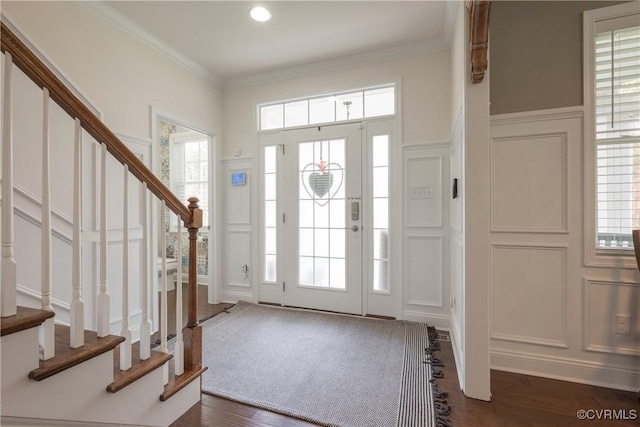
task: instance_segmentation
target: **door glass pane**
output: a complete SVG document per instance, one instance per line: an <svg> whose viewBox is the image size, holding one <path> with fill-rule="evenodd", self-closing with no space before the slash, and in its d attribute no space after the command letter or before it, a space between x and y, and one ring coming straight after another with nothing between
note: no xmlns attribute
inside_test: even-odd
<svg viewBox="0 0 640 427"><path fill-rule="evenodd" d="M343 167L345 143L343 139L299 143L299 167L298 176L300 189L298 202L299 206L299 280L300 284L312 286L345 288L345 270L344 265L346 241L344 230L345 214L344 185L345 171Z"/></svg>
<svg viewBox="0 0 640 427"><path fill-rule="evenodd" d="M277 231L276 220L277 210L276 177L276 165L275 146L268 146L264 148L264 193L263 197L265 222L264 227L264 281L271 282L275 282L277 279L276 273L277 259Z"/></svg>
<svg viewBox="0 0 640 427"><path fill-rule="evenodd" d="M389 286L388 276L389 218L389 135L379 135L373 137L372 142L373 149L372 162L373 202L374 211L373 214L373 271L371 272L373 276L373 291L389 292Z"/></svg>

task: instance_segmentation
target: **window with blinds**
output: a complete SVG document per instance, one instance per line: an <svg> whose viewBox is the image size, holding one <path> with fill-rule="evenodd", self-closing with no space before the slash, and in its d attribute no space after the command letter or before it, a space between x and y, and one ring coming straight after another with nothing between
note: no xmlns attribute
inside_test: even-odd
<svg viewBox="0 0 640 427"><path fill-rule="evenodd" d="M597 173L596 238L596 247L603 249L633 249L632 230L640 227L640 26L637 26L637 14L635 21L622 19L605 22L600 28L596 28L595 45L595 129Z"/></svg>

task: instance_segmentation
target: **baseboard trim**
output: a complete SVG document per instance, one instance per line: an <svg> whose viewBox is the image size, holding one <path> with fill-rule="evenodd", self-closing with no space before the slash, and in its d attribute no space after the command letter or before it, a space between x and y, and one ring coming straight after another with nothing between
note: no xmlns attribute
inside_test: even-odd
<svg viewBox="0 0 640 427"><path fill-rule="evenodd" d="M436 314L432 314L424 313L408 310L403 310L403 320L425 323L438 329L449 331L451 322L450 316Z"/></svg>
<svg viewBox="0 0 640 427"><path fill-rule="evenodd" d="M226 290L222 292L221 299L223 303L236 303L241 300L249 302L254 302L254 294L251 292L232 291Z"/></svg>
<svg viewBox="0 0 640 427"><path fill-rule="evenodd" d="M616 366L610 366L600 363L570 358L553 357L522 352L493 349L491 353L491 369L502 371L541 377L596 386L636 392L640 389L640 369L634 369L630 367Z"/></svg>

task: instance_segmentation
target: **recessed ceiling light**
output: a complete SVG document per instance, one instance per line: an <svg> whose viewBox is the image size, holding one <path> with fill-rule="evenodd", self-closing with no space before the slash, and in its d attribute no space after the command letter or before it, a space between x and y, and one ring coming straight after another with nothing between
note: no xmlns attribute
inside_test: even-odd
<svg viewBox="0 0 640 427"><path fill-rule="evenodd" d="M271 14L266 8L259 6L252 8L250 12L250 16L256 21L261 22L265 22L271 19Z"/></svg>

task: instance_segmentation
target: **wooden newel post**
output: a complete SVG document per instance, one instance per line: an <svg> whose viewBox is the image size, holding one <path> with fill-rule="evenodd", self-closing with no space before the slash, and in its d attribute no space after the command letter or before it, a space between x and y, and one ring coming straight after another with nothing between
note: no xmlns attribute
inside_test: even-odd
<svg viewBox="0 0 640 427"><path fill-rule="evenodd" d="M198 197L192 197L188 199L189 203L188 207L191 213L191 219L190 223L184 223L189 233L189 255L188 278L188 313L187 326L183 329L185 352L185 371L189 371L202 365L202 330L198 323L197 314L198 305L197 272L197 234L202 225L203 212L198 206Z"/></svg>

